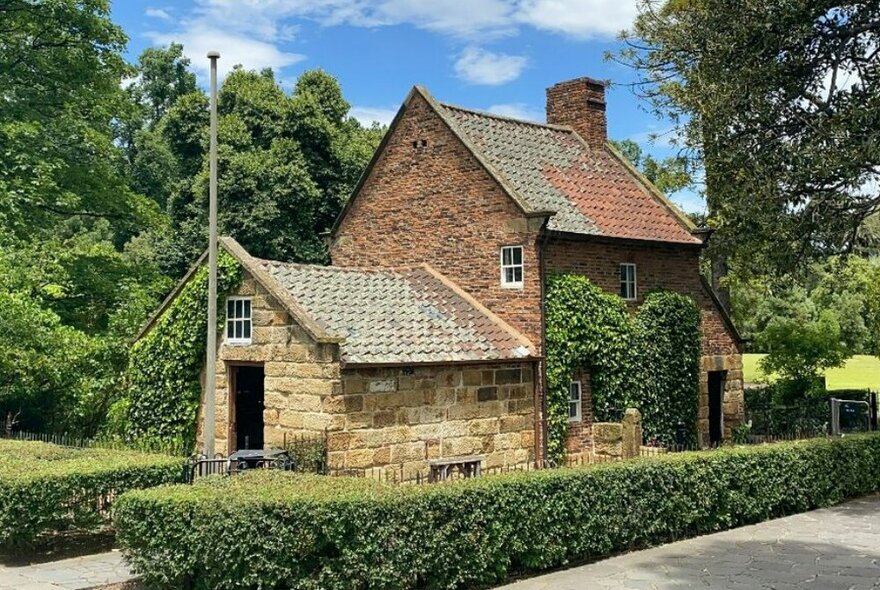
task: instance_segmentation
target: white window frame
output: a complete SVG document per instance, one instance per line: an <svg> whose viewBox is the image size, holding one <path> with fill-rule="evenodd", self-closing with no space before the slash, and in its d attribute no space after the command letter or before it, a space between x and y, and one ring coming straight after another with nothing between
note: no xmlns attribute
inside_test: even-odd
<svg viewBox="0 0 880 590"><path fill-rule="evenodd" d="M500 280L502 288L519 289L523 289L525 271L524 256L524 247L520 245L501 246L499 257L500 265ZM509 264L505 264L504 259L504 255L507 250L514 252L518 250L520 254L520 264L513 263ZM514 274L517 267L520 271L520 281L507 281L506 272L509 269L514 269Z"/></svg>
<svg viewBox="0 0 880 590"><path fill-rule="evenodd" d="M632 297L621 295L625 301L636 301L638 298L637 267L636 263L620 263L619 268L619 278L621 290L625 293L629 293L629 287L632 286ZM631 281L624 276L624 269L632 269L632 279Z"/></svg>
<svg viewBox="0 0 880 590"><path fill-rule="evenodd" d="M571 380L569 388L568 415L569 416L568 421L571 423L583 421L582 420L583 389L581 380ZM572 417L571 411L573 403L577 413ZM572 396L575 386L577 390L577 400Z"/></svg>
<svg viewBox="0 0 880 590"><path fill-rule="evenodd" d="M226 317L224 334L226 344L243 345L251 344L253 335L253 303L251 297L243 296L231 296L226 298ZM246 316L242 315L241 317L235 316L230 317L229 312L229 302L247 301L250 314ZM239 323L242 323L242 335L244 332L244 327L246 323L249 327L249 337L240 337L230 336L230 327L233 327L233 335L235 332L234 326ZM245 305L242 305L243 310Z"/></svg>

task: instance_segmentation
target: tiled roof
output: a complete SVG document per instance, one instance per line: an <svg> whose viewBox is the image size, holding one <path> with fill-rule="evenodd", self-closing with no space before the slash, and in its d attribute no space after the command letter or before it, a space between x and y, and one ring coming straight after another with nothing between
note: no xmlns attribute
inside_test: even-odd
<svg viewBox="0 0 880 590"><path fill-rule="evenodd" d="M680 216L662 196L653 193L612 151L591 149L571 129L516 120L438 103L434 103L441 116L470 143L473 148L533 211L555 211L548 224L549 230L621 238L699 244L700 240L693 235Z"/></svg>
<svg viewBox="0 0 880 590"><path fill-rule="evenodd" d="M342 361L349 364L403 364L520 359L536 354L526 339L428 267L365 269L315 266L251 259L256 266L288 293L299 307L329 335L344 339L340 347Z"/></svg>

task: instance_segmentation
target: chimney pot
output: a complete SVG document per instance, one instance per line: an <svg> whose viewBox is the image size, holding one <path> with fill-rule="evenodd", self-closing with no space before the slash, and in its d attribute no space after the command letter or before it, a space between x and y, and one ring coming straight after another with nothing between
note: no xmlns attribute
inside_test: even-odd
<svg viewBox="0 0 880 590"><path fill-rule="evenodd" d="M547 123L570 126L593 148L602 149L607 139L607 128L605 94L606 83L585 76L555 84L546 90L546 107Z"/></svg>

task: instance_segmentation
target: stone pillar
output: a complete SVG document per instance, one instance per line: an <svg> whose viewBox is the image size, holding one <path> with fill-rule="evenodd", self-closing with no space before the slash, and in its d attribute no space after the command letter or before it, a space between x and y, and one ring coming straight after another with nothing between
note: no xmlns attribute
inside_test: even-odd
<svg viewBox="0 0 880 590"><path fill-rule="evenodd" d="M640 456L640 449L642 442L642 418L640 412L636 409L632 408L628 408L625 412L622 424L622 458L626 459L633 458Z"/></svg>
<svg viewBox="0 0 880 590"><path fill-rule="evenodd" d="M593 424L593 435L592 439L593 447L593 456L599 460L608 459L620 459L622 456L623 427L621 423L611 422L601 422Z"/></svg>

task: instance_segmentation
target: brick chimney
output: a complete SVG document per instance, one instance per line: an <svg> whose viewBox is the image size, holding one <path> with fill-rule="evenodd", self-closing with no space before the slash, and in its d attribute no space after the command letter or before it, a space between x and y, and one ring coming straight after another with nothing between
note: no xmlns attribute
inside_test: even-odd
<svg viewBox="0 0 880 590"><path fill-rule="evenodd" d="M605 93L605 83L588 77L583 77L558 83L547 89L546 115L548 124L566 125L571 127L592 147L602 148L607 138L607 131Z"/></svg>

